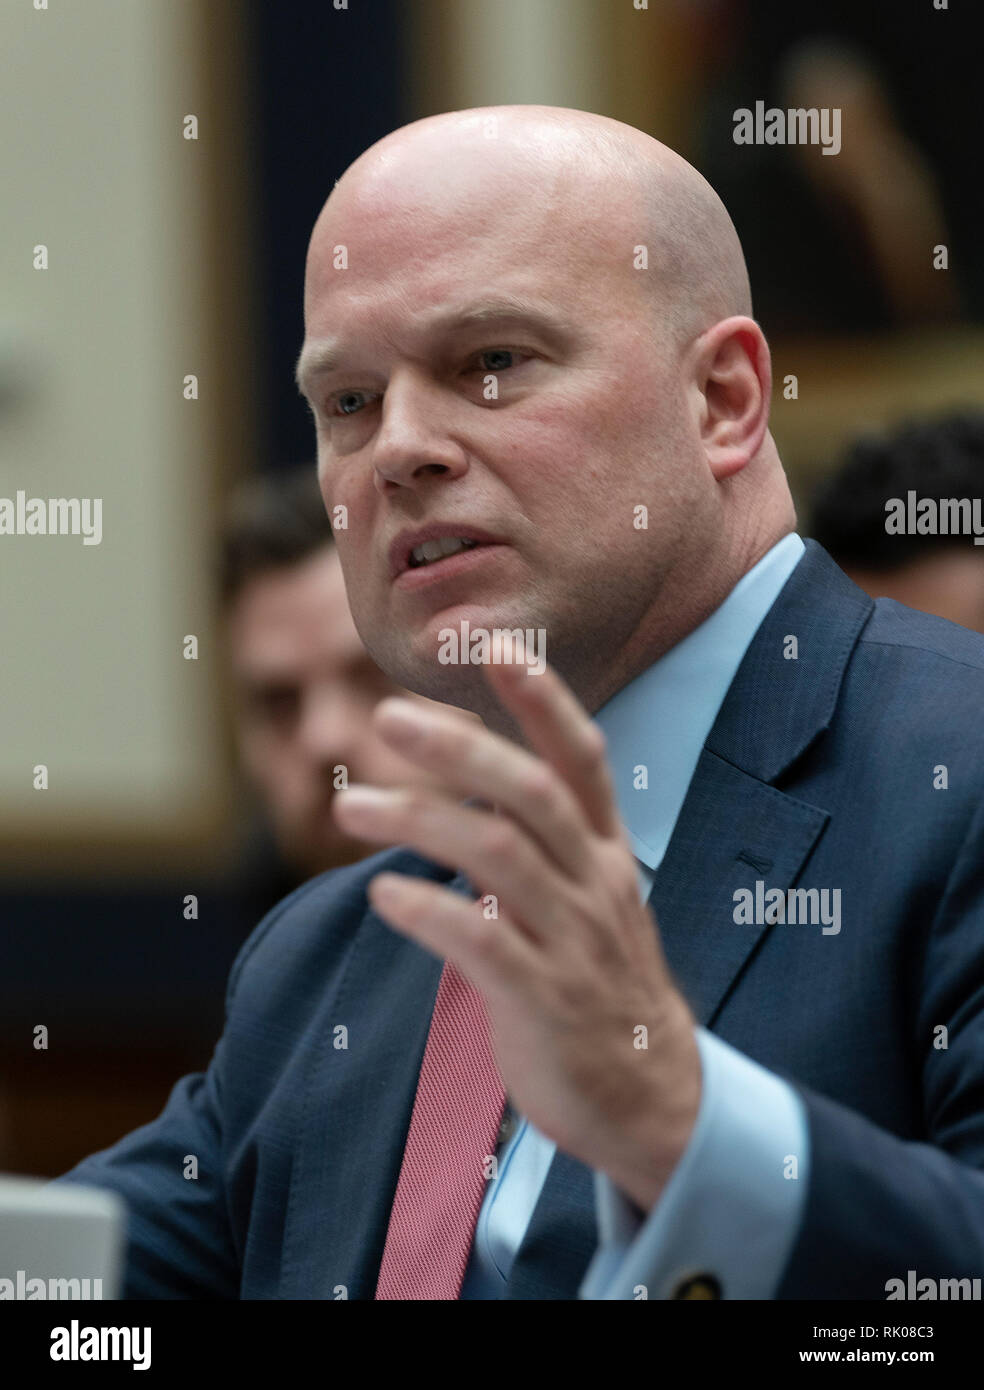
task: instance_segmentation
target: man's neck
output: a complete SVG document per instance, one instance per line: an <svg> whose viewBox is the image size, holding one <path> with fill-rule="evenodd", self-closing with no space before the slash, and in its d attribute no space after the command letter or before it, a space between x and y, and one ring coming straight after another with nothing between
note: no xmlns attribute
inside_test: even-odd
<svg viewBox="0 0 984 1390"><path fill-rule="evenodd" d="M712 560L695 561L687 571L669 577L658 598L616 653L601 653L604 659L590 666L583 663L584 647L578 649L576 660L556 658L552 663L592 718L612 698L702 624L721 606L742 578L783 538L795 530L795 514L767 534L740 538L734 548L736 553L725 553ZM529 743L511 715L498 704L483 681L470 691L467 708L479 716L486 727L525 748Z"/></svg>
<svg viewBox="0 0 984 1390"><path fill-rule="evenodd" d="M698 583L696 574L680 576L665 588L658 605L651 609L612 661L592 674L592 680L580 679L575 693L592 718L602 706L706 621L725 601L738 583L776 544L795 528L790 525L780 534L763 538L743 552L742 559L703 567Z"/></svg>

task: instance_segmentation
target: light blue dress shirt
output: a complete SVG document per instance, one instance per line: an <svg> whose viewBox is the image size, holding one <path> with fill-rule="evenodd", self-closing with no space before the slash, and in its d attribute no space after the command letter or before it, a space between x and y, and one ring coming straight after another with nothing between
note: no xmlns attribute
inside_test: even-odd
<svg viewBox="0 0 984 1390"><path fill-rule="evenodd" d="M773 1296L796 1235L809 1178L809 1140L804 1108L791 1086L701 1027L697 1029L703 1083L698 1115L688 1146L654 1208L645 1214L602 1173L594 1172L599 1245L578 1292L579 1299L668 1299L686 1277L707 1271L720 1282L725 1298L766 1299ZM613 697L595 716L606 737L620 814L636 856L641 898L647 900L706 739L753 636L804 552L801 537L791 533L775 545L740 581L711 617ZM479 1214L471 1257L460 1295L461 1299L498 1299L538 1200L557 1147L520 1115L513 1133L499 1153L498 1178L491 1182ZM788 1156L796 1156L798 1177L782 1180ZM637 790L635 768L647 769L648 790Z"/></svg>

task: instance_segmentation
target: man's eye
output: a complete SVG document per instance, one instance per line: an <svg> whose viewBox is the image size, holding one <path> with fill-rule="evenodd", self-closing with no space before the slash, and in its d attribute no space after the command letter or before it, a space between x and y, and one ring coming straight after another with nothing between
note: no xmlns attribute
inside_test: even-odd
<svg viewBox="0 0 984 1390"><path fill-rule="evenodd" d="M344 390L333 394L326 402L328 417L343 418L354 416L374 397L374 393L355 390ZM497 348L484 350L477 355L478 370L487 373L497 373L508 370L518 365L518 359L527 355L516 349L503 349Z"/></svg>
<svg viewBox="0 0 984 1390"><path fill-rule="evenodd" d="M486 364L483 370L493 373L506 370L515 364L513 360L520 355L515 350L507 349L491 349L482 351L479 355L480 360L484 360Z"/></svg>
<svg viewBox="0 0 984 1390"><path fill-rule="evenodd" d="M349 416L358 412L366 394L359 391L350 390L341 392L330 398L329 403L329 413L334 415Z"/></svg>
<svg viewBox="0 0 984 1390"><path fill-rule="evenodd" d="M249 701L254 715L266 723L283 725L288 723L295 718L300 706L299 690L288 686L255 689L249 692Z"/></svg>

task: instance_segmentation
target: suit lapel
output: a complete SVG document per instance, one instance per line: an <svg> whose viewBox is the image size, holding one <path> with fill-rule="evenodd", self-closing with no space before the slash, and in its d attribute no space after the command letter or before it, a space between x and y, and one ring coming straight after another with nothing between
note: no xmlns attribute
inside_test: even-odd
<svg viewBox="0 0 984 1390"><path fill-rule="evenodd" d="M705 744L667 851L655 876L650 908L655 912L668 963L701 1024L709 1026L770 925L737 925L734 920L735 890L764 888L786 891L795 881L830 817L828 813L772 786L804 755L831 723L850 656L873 607L871 599L851 583L815 541L807 541L805 553L753 638Z"/></svg>
<svg viewBox="0 0 984 1390"><path fill-rule="evenodd" d="M708 1027L764 934L772 928L764 923L738 926L733 919L735 889L749 889L754 893L756 881L784 891L791 886L829 818L828 813L767 786L704 749L663 861L655 877L649 905L656 918L669 967L700 1023Z"/></svg>
<svg viewBox="0 0 984 1390"><path fill-rule="evenodd" d="M774 783L800 758L830 725L851 655L860 633L874 608L873 600L857 588L814 541L805 541L805 553L753 637L705 744L708 749L762 782Z"/></svg>

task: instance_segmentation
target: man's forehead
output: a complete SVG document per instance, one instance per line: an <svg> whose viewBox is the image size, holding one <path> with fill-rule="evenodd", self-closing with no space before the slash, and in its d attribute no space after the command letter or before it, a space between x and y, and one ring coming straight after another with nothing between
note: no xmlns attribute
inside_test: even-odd
<svg viewBox="0 0 984 1390"><path fill-rule="evenodd" d="M475 223L475 233L449 227L446 235L417 241L412 225L383 252L375 230L365 237L356 230L352 240L323 244L319 254L309 256L305 295L305 340L296 369L297 383L302 392L315 374L325 374L365 340L413 339L419 343L487 325L524 326L556 335L570 329L575 306L614 302L615 280L632 275L631 248L639 235L637 227L619 227L614 217L602 228L579 216L566 219L536 216L523 223Z"/></svg>
<svg viewBox="0 0 984 1390"><path fill-rule="evenodd" d="M570 132L553 132L534 150L515 137L520 131L504 121L501 139L485 140L481 121L448 132L437 127L371 150L343 176L317 221L309 249L305 287L305 340L295 372L302 393L315 377L327 373L362 342L466 330L472 324L538 318L545 331L569 318L575 301L592 313L622 297L615 280L628 276L639 280L631 259L645 232L637 188L607 160L575 158L579 148ZM494 303L511 297L527 301L518 307ZM446 145L445 157L434 157Z"/></svg>
<svg viewBox="0 0 984 1390"><path fill-rule="evenodd" d="M418 309L447 302L458 281L470 277L474 285L488 287L491 277L515 275L550 256L551 246L561 251L582 238L560 213L549 217L545 210L524 207L520 199L467 197L463 194L446 205L420 197L411 205L394 204L370 216L347 208L319 224L311 241L305 275L305 307L308 314L328 297L373 299L385 292L390 298L405 295Z"/></svg>
<svg viewBox="0 0 984 1390"><path fill-rule="evenodd" d="M348 612L340 554L334 544L327 543L309 555L292 562L260 570L245 582L233 606L235 616L276 623L289 614L300 621L319 618L325 613Z"/></svg>
<svg viewBox="0 0 984 1390"><path fill-rule="evenodd" d="M269 664L293 662L300 656L307 665L318 660L328 651L339 660L355 659L364 650L355 628L348 605L338 552L332 547L312 559L257 575L244 588L230 615L230 632L233 648L243 662Z"/></svg>
<svg viewBox="0 0 984 1390"><path fill-rule="evenodd" d="M423 159L414 144L412 158L401 151L372 158L364 170L357 161L333 190L314 227L307 260L306 300L327 293L342 278L398 279L406 266L413 266L417 278L433 265L480 260L500 266L556 254L559 260L584 243L600 245L622 229L620 213L635 201L623 177L610 186L612 170L596 161L551 160L549 150L533 150L502 140L485 149L473 140L474 149L457 144L439 157L431 147ZM632 209L636 232L640 222Z"/></svg>

